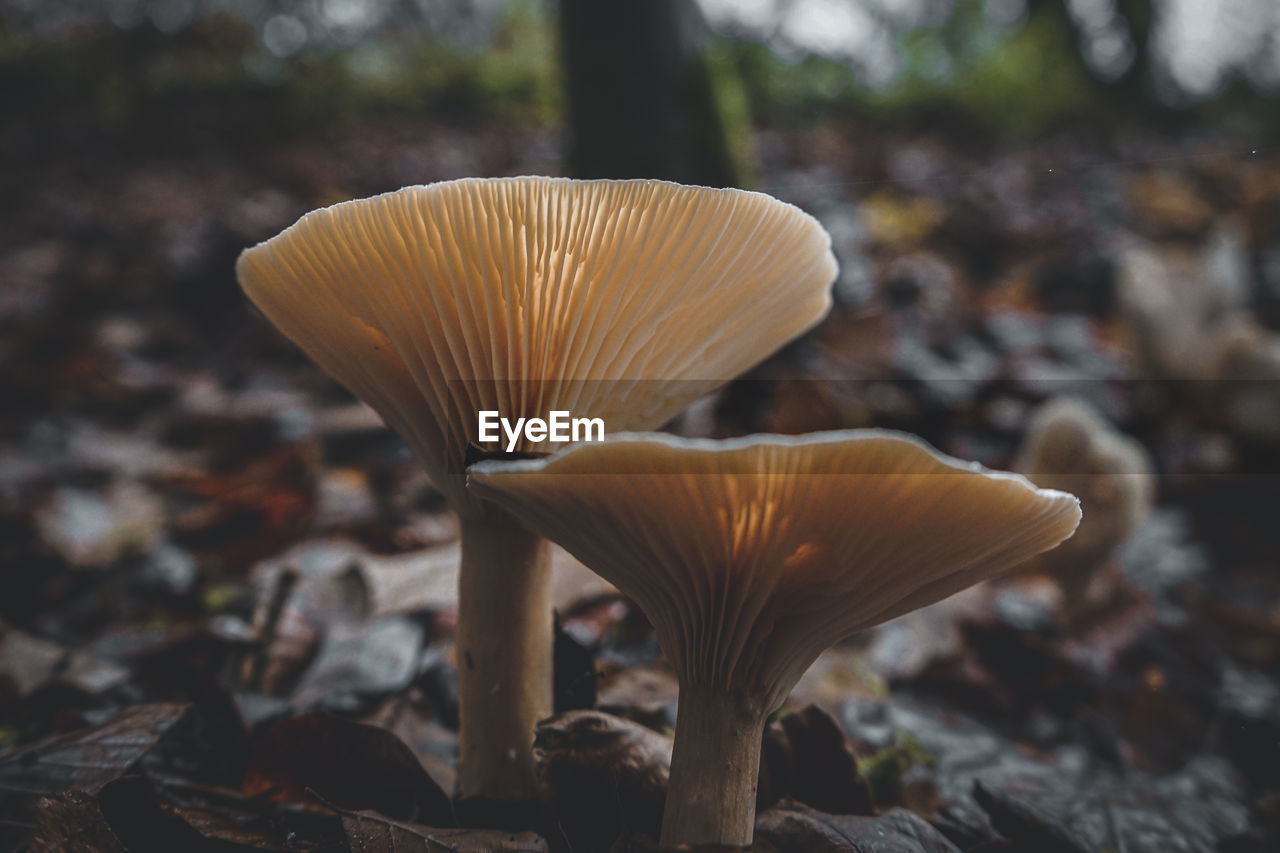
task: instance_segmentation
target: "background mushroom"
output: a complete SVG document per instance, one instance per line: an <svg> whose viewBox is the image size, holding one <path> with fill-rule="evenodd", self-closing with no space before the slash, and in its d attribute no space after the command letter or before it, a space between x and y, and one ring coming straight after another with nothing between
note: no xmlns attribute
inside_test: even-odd
<svg viewBox="0 0 1280 853"><path fill-rule="evenodd" d="M1117 430L1089 405L1075 398L1057 398L1044 403L1033 415L1014 467L1040 487L1067 490L1079 496L1085 512L1077 533L1061 547L1038 557L1037 564L1053 575L1062 589L1064 610L1069 619L1087 607L1090 587L1117 547L1137 531L1150 513L1155 489L1153 466L1144 446Z"/></svg>
<svg viewBox="0 0 1280 853"><path fill-rule="evenodd" d="M459 793L509 801L534 794L532 743L534 723L551 712L551 620L545 546L510 517L466 494L463 474L469 447L478 442L478 410L496 410L505 418L547 417L552 409L604 420L606 430L657 428L703 394L747 369L824 317L836 268L826 233L814 219L794 207L753 192L688 187L659 181L589 181L529 177L509 179L469 179L409 188L312 212L279 235L242 254L236 270L246 293L275 325L325 370L371 406L408 442L463 521L457 646L461 713ZM517 451L548 449L521 441Z"/></svg>
<svg viewBox="0 0 1280 853"><path fill-rule="evenodd" d="M823 433L800 437L760 436L723 442L632 436L578 446L543 460L481 463L470 470L471 489L507 509L613 582L648 614L681 684L674 756L661 845L750 844L763 724L819 653L843 637L949 595L1059 543L1073 532L1081 514L1074 496L1035 488L1020 476L995 473L945 457L905 435L870 430Z"/></svg>

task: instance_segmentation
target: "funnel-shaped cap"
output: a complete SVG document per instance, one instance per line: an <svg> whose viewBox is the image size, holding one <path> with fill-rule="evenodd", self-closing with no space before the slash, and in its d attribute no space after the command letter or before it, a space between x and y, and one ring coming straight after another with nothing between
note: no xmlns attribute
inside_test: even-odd
<svg viewBox="0 0 1280 853"><path fill-rule="evenodd" d="M1081 517L1077 500L1069 494L1037 489L1020 476L993 472L940 455L914 438L887 432L860 429L800 437L760 436L723 442L632 436L577 446L547 459L511 463L487 462L471 468L470 489L514 513L533 530L558 543L634 599L653 621L662 645L684 683L749 691L774 709L817 655L839 639L950 595L1058 544L1073 533Z"/></svg>
<svg viewBox="0 0 1280 853"><path fill-rule="evenodd" d="M751 367L819 321L827 312L836 269L827 234L816 220L792 206L755 192L688 187L660 181L589 181L530 177L509 179L469 179L409 188L312 212L276 237L243 253L236 270L245 292L266 316L327 372L375 408L413 447L435 481L460 512L471 510L461 477L469 443L479 443L478 411L497 411L503 418L548 418L553 409L604 421L606 431L657 428L703 394ZM552 445L519 443L518 451L550 451Z"/></svg>

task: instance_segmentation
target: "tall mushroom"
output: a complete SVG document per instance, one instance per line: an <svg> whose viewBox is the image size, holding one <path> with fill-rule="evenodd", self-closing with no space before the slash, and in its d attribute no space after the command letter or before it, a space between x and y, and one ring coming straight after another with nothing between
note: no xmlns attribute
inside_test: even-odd
<svg viewBox="0 0 1280 853"><path fill-rule="evenodd" d="M819 653L841 638L943 598L1056 545L1073 532L1081 515L1074 496L1038 489L1017 475L996 473L940 455L912 437L869 429L789 437L766 435L721 442L634 435L577 446L542 460L482 463L470 469L470 488L560 544L631 597L652 620L660 643L681 681L676 737L662 836L663 849L703 845L750 845L763 724Z"/></svg>
<svg viewBox="0 0 1280 853"><path fill-rule="evenodd" d="M372 406L407 441L463 521L457 644L461 725L459 795L501 800L525 800L534 790L532 743L535 723L551 711L551 623L545 544L506 514L466 493L463 474L471 445L479 444L478 411L491 410L514 422L519 417L547 418L554 409L603 420L606 430L657 428L703 394L747 369L819 321L828 310L835 265L825 230L807 213L759 193L683 186L660 181L588 181L529 177L509 179L468 179L415 187L314 211L277 236L243 253L236 268L243 289L268 319L332 376ZM547 450L522 438L516 451Z"/></svg>

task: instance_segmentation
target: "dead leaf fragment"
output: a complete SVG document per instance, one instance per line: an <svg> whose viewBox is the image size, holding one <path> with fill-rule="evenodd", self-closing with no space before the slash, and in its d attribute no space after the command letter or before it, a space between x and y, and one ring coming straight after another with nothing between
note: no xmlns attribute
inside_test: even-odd
<svg viewBox="0 0 1280 853"><path fill-rule="evenodd" d="M128 853L126 849L109 826L96 799L85 791L70 791L41 799L36 811L36 819L39 829L28 849L33 853Z"/></svg>

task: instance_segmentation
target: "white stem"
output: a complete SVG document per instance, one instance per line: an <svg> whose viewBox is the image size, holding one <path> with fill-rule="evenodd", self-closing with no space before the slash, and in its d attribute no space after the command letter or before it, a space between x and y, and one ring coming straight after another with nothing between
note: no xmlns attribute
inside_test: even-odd
<svg viewBox="0 0 1280 853"><path fill-rule="evenodd" d="M733 849L749 847L752 843L761 746L766 713L759 698L687 686L681 683L674 748L661 837L662 850L716 846Z"/></svg>
<svg viewBox="0 0 1280 853"><path fill-rule="evenodd" d="M536 793L532 747L535 724L552 713L553 623L547 541L526 531L511 515L489 506L482 517L462 520L462 550L456 643L460 713L458 791L460 798L476 796L505 801L532 799Z"/></svg>

